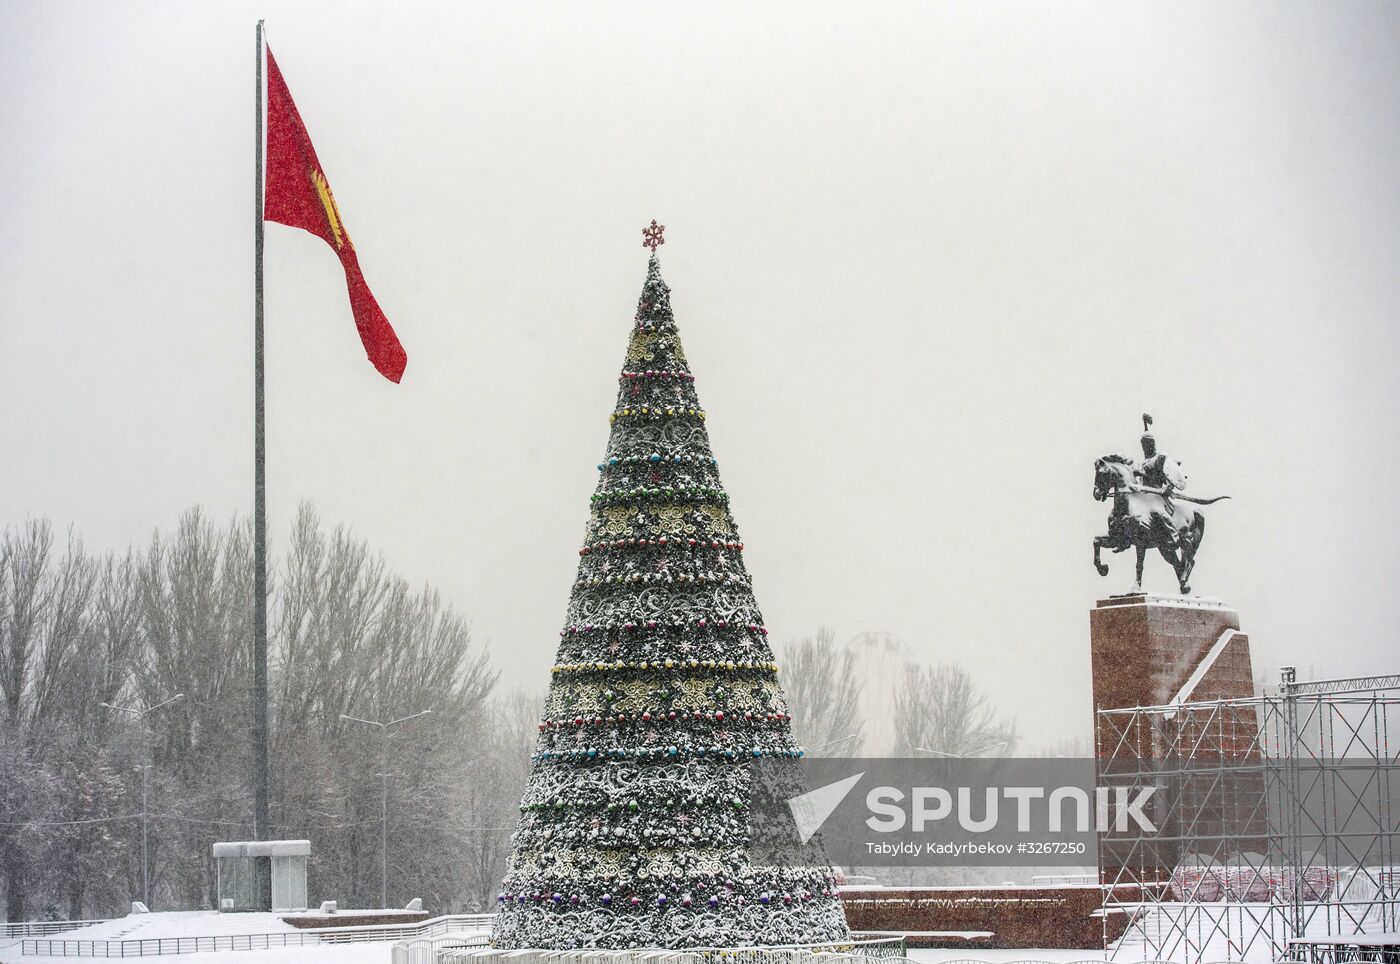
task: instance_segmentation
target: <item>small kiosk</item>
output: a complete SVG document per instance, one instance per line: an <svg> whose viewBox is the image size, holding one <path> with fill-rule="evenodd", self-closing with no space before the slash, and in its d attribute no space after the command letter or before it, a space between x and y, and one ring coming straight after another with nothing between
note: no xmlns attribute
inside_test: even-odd
<svg viewBox="0 0 1400 964"><path fill-rule="evenodd" d="M257 885L257 863L259 859L269 859L271 863L271 910L277 912L305 910L307 906L307 867L310 850L310 840L275 840L269 841L219 842L212 844L212 856L216 859L219 911L259 911Z"/></svg>

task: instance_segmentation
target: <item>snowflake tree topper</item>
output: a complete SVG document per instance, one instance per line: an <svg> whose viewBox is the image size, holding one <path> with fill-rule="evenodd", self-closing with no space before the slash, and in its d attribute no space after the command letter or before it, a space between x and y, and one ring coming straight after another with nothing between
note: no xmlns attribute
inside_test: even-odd
<svg viewBox="0 0 1400 964"><path fill-rule="evenodd" d="M643 233L644 237L643 246L651 249L654 254L656 248L664 243L663 233L665 229L665 225L659 225L655 219L650 222L650 226L643 229Z"/></svg>

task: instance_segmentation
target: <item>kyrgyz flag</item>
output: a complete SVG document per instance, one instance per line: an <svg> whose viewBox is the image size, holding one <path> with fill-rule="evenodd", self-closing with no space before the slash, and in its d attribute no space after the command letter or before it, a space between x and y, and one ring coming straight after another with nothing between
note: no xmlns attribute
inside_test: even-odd
<svg viewBox="0 0 1400 964"><path fill-rule="evenodd" d="M380 373L397 384L406 366L406 353L363 278L354 249L313 146L270 48L267 52L267 157L264 219L303 229L327 242L338 254L344 270L353 314L367 356Z"/></svg>

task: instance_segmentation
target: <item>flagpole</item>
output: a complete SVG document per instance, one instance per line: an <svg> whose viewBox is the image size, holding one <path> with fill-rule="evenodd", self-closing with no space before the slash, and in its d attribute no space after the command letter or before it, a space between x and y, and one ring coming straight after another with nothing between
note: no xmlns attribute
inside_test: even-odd
<svg viewBox="0 0 1400 964"><path fill-rule="evenodd" d="M253 738L254 840L267 839L269 818L268 780L267 625L264 363L264 302L263 279L264 231L264 49L263 20L258 20L256 30L256 150L255 181L255 291L254 480L253 587ZM260 906L270 908L270 861L260 860L258 878Z"/></svg>

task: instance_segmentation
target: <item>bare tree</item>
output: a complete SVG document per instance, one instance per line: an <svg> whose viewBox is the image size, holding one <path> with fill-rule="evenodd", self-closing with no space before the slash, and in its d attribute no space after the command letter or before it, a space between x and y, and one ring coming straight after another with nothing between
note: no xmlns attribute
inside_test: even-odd
<svg viewBox="0 0 1400 964"><path fill-rule="evenodd" d="M162 906L213 907L215 880L209 845L215 840L244 836L251 826L235 824L251 810L244 780L250 755L248 698L251 579L251 548L247 523L236 519L219 528L197 507L182 514L172 534L156 533L136 565L135 581L140 617L141 646L127 695L134 701L152 706L181 691L187 698L154 717L124 724L124 750L137 767L151 763L150 810L160 815L149 837L153 898ZM150 726L150 761L146 760L146 726Z"/></svg>
<svg viewBox="0 0 1400 964"><path fill-rule="evenodd" d="M213 907L216 899L211 842L251 836L249 689L252 592L249 526L239 518L219 526L195 507L138 552L93 559L72 534L61 548L48 521L32 521L0 533L0 880L9 920L34 914L84 916L116 913L141 888L141 824L147 824L153 904L162 907ZM489 701L497 675L471 635L469 623L430 587L414 588L391 573L384 560L342 526L327 533L309 506L302 506L271 587L272 833L312 839L311 889L352 907L380 903L380 847L387 829L391 901L420 896L432 907L480 906L503 860L491 835L518 801L530 750L505 743L534 728L505 722ZM363 732L348 730L341 713L382 720L421 708L433 713L388 735L368 753ZM114 713L100 705L154 705L179 692L187 697L150 717ZM150 798L143 816L139 785L146 766Z"/></svg>
<svg viewBox="0 0 1400 964"><path fill-rule="evenodd" d="M896 756L914 756L926 751L951 756L1007 756L1014 752L1017 740L1014 722L1000 720L983 693L977 690L966 671L956 664L941 664L935 667L911 665L896 691L895 702Z"/></svg>
<svg viewBox="0 0 1400 964"><path fill-rule="evenodd" d="M119 559L110 555L96 562L94 591L88 598L83 631L67 660L62 683L61 724L52 728L44 754L49 769L57 774L60 790L53 815L64 824L51 830L44 859L52 884L51 896L71 918L81 917L86 903L117 904L130 894L127 885L136 879L136 822L130 817L140 803L127 776L142 760L114 740L115 730L127 721L103 708L102 704L119 702L130 681L140 640L139 608L134 586L134 557L129 553Z"/></svg>
<svg viewBox="0 0 1400 964"><path fill-rule="evenodd" d="M429 906L444 907L459 899L463 885L459 865L471 841L463 836L457 808L490 728L487 701L498 677L483 652L475 651L468 622L429 587L416 590L389 573L384 560L342 526L326 534L310 505L301 506L294 526L275 608L278 630L272 641L275 659L273 818L281 833L308 836L323 844L313 850L311 883L355 906L380 902L379 860L385 834L381 794L389 794L388 840L389 890L393 903L421 896ZM387 721L425 708L433 713L404 727L369 735L341 717ZM367 753L365 738L390 741L386 778L378 743Z"/></svg>
<svg viewBox="0 0 1400 964"><path fill-rule="evenodd" d="M785 643L782 653L780 680L793 719L792 726L794 736L811 756L853 756L859 754L863 739L864 721L860 710L861 684L853 651L838 649L831 629L819 628L815 636Z"/></svg>
<svg viewBox="0 0 1400 964"><path fill-rule="evenodd" d="M519 807L529 776L538 723L543 713L544 697L515 690L492 699L490 728L480 761L470 769L462 789L457 814L465 845L463 850L465 882L463 905L465 910L484 911L494 907L497 889L505 875L511 835L519 817Z"/></svg>
<svg viewBox="0 0 1400 964"><path fill-rule="evenodd" d="M4 883L8 919L23 919L29 912L30 895L46 893L33 874L46 872L45 853L55 840L54 823L63 813L62 788L54 764L73 743L73 713L83 713L75 704L83 696L82 671L88 653L84 645L99 568L70 531L63 556L55 555L52 525L46 520L32 520L17 529L7 529L0 538L0 693L3 697L7 739L0 743L1 765L10 784L0 803L0 876Z"/></svg>
<svg viewBox="0 0 1400 964"><path fill-rule="evenodd" d="M27 522L19 532L6 531L0 556L3 560L4 612L0 619L0 683L9 722L17 727L25 723L41 724L59 717L69 663L82 638L97 577L97 563L86 555L80 542L70 532L64 556L54 558L52 525L46 520Z"/></svg>

